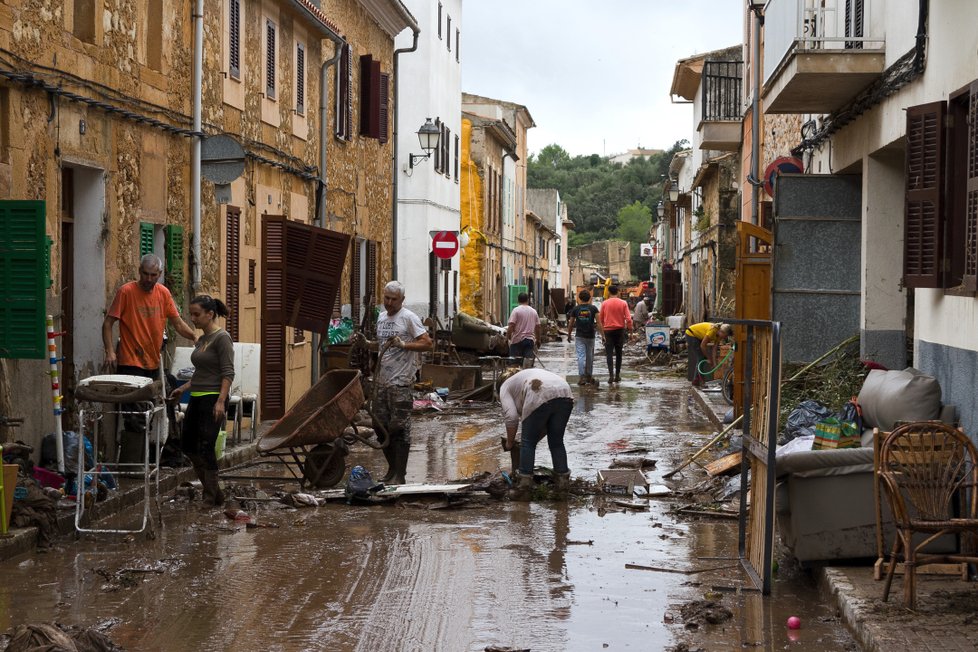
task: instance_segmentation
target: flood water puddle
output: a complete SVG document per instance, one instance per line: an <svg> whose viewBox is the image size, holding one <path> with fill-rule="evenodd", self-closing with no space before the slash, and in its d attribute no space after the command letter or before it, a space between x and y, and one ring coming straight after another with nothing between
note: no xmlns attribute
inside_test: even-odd
<svg viewBox="0 0 978 652"><path fill-rule="evenodd" d="M50 553L23 556L0 564L0 631L24 622L56 621L89 626L110 620L112 641L130 650L184 650L479 651L491 646L544 650L787 649L850 650L853 641L804 574L778 575L772 597L735 589L751 586L737 562L736 520L679 516L671 511L683 503L683 496L647 499L648 509L630 509L602 496L579 496L566 503L487 501L456 509L423 509L404 503L370 507L330 504L303 510L260 504L252 515L263 527L246 529L217 510L205 510L180 498L163 504L164 527L155 540L101 536L61 541ZM637 450L658 463L645 473L652 484L669 484L661 476L714 432L679 378L627 367L621 389L579 392L565 440L573 476L592 479L615 458ZM501 419L495 408L421 417L415 422L408 480L440 482L509 466L509 454L500 450ZM682 606L700 600L714 601L729 610L729 619L716 624L684 622ZM547 369L572 374L573 349L558 343L543 350ZM353 448L348 464L362 464L379 476L384 470L380 454L361 445ZM789 633L784 623L791 614L802 618L803 629ZM536 463L549 465L549 453L541 443ZM261 483L270 492L277 483Z"/></svg>

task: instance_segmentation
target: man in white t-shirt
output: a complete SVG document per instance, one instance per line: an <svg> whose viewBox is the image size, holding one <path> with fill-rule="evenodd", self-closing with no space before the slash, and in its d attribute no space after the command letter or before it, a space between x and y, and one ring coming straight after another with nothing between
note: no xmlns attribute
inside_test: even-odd
<svg viewBox="0 0 978 652"><path fill-rule="evenodd" d="M403 285L397 281L391 281L385 286L383 294L384 311L379 317L377 323L377 343L380 350L390 343L378 363L379 367L374 375L376 386L376 400L373 406L373 416L378 437L384 438L384 430L391 438L383 450L390 469L382 481L397 484L404 484L410 445L410 418L413 402L412 388L420 364L419 351L431 349L432 341L425 327L417 315L403 306L405 294Z"/></svg>

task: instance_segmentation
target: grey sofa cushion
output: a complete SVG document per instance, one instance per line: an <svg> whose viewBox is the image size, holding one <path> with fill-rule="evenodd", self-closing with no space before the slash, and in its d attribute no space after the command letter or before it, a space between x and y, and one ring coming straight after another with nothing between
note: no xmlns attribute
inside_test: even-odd
<svg viewBox="0 0 978 652"><path fill-rule="evenodd" d="M857 398L862 411L864 426L868 428L877 427L884 431L892 430L896 422L903 421L913 422L937 419L941 412L941 389L937 379L912 368L904 370L871 370L865 381Z"/></svg>
<svg viewBox="0 0 978 652"><path fill-rule="evenodd" d="M873 448L849 448L847 449L798 451L786 454L777 458L777 476L792 474L802 477L824 477L869 472L873 472Z"/></svg>

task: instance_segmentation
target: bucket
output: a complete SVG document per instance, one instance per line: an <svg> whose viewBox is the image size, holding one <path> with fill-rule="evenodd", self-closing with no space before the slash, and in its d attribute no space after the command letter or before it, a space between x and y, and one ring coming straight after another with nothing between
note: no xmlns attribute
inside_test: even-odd
<svg viewBox="0 0 978 652"><path fill-rule="evenodd" d="M216 439L215 446L215 454L217 459L219 460L223 457L225 450L227 434L225 429L221 429L218 434Z"/></svg>
<svg viewBox="0 0 978 652"><path fill-rule="evenodd" d="M18 470L19 466L15 464L3 464L3 492L4 502L3 507L6 517L4 522L9 525L12 512L13 503L17 482Z"/></svg>
<svg viewBox="0 0 978 652"><path fill-rule="evenodd" d="M670 347L670 328L668 324L662 323L650 323L645 326L646 336L646 343L649 349L663 349L668 350Z"/></svg>

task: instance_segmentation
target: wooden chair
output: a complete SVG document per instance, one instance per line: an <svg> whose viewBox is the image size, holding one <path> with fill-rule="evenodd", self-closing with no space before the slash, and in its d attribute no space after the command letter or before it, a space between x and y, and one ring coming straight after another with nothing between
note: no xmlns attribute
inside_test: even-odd
<svg viewBox="0 0 978 652"><path fill-rule="evenodd" d="M883 593L883 602L888 599L893 576L898 560L904 561L904 605L912 609L915 604L915 574L918 566L935 563L978 563L978 555L966 553L964 535L978 535L978 451L964 433L950 425L937 422L919 422L899 426L887 435L880 448L879 477L887 495L894 520L896 535L889 562ZM958 553L922 553L927 545L945 534L959 535ZM924 539L913 540L915 532L924 535ZM960 507L956 516L954 507L957 501Z"/></svg>

